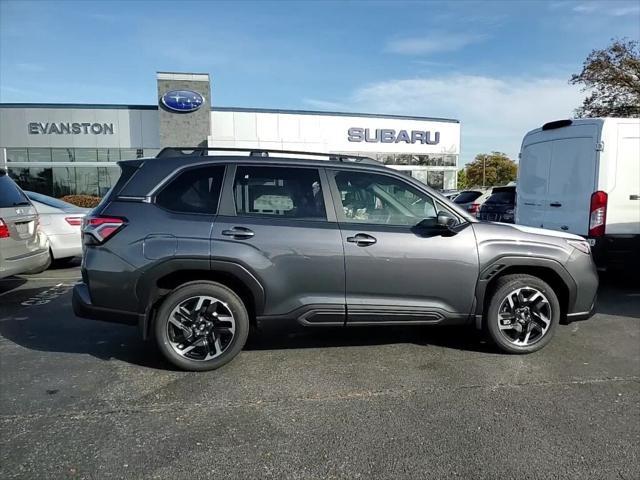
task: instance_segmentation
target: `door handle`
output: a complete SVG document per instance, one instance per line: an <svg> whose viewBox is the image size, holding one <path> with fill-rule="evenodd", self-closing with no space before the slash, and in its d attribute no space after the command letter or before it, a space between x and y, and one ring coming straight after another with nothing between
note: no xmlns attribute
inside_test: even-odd
<svg viewBox="0 0 640 480"><path fill-rule="evenodd" d="M229 236L240 239L249 238L253 237L255 234L253 231L245 227L236 227L238 226L230 228L232 229L224 230L220 233L225 236Z"/></svg>
<svg viewBox="0 0 640 480"><path fill-rule="evenodd" d="M358 246L366 246L374 244L378 241L375 237L363 233L359 233L351 237L347 237L347 242L354 243Z"/></svg>
<svg viewBox="0 0 640 480"><path fill-rule="evenodd" d="M561 203L557 202L553 202L549 204L552 207L561 207L562 205Z"/></svg>

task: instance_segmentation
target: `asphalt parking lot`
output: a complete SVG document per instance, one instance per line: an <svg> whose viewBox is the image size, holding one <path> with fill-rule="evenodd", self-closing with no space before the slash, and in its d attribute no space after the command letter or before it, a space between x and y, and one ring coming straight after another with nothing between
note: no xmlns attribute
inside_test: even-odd
<svg viewBox="0 0 640 480"><path fill-rule="evenodd" d="M553 342L540 352L526 356L499 355L472 330L417 327L302 330L296 327L264 330L260 336L254 336L239 357L221 370L205 373L176 372L160 359L153 344L142 342L134 328L78 319L72 314L70 289L79 276L78 266L0 281L0 478L238 478L587 478L636 479L640 473L640 286L615 278L604 279L599 295L598 314L590 320L560 327Z"/></svg>

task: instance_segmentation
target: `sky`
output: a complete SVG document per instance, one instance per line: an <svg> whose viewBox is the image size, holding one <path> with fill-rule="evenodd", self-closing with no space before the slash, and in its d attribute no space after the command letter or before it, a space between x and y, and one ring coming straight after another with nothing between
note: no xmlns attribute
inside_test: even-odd
<svg viewBox="0 0 640 480"><path fill-rule="evenodd" d="M442 2L410 1L260 1L46 1L0 1L0 102L156 104L156 71L178 71L211 73L213 106L295 109L394 114L452 118L461 120L461 165L479 153L501 151L516 159L523 134L550 120L570 117L586 95L567 81L572 73L578 73L590 50L607 47L612 38L640 39L640 1L458 1Z"/></svg>

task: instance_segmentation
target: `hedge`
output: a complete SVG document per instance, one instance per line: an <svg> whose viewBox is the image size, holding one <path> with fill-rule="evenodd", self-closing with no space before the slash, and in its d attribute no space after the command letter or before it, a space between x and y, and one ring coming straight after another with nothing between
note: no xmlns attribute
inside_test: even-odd
<svg viewBox="0 0 640 480"><path fill-rule="evenodd" d="M96 207L101 200L101 198L96 196L84 195L66 195L61 198L61 200L70 203L79 207L90 208Z"/></svg>

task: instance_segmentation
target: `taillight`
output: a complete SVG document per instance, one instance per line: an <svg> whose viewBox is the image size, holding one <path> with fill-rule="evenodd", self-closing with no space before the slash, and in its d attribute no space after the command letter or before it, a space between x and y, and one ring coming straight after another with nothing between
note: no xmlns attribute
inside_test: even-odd
<svg viewBox="0 0 640 480"><path fill-rule="evenodd" d="M80 226L82 223L82 217L65 217L65 220L69 225L74 226Z"/></svg>
<svg viewBox="0 0 640 480"><path fill-rule="evenodd" d="M468 206L468 212L473 214L478 213L479 207L480 209L480 204L476 203L473 203Z"/></svg>
<svg viewBox="0 0 640 480"><path fill-rule="evenodd" d="M590 206L589 235L591 237L598 237L603 236L605 232L606 214L608 195L602 191L597 191L592 194Z"/></svg>
<svg viewBox="0 0 640 480"><path fill-rule="evenodd" d="M110 238L122 228L125 224L125 219L116 217L102 217L85 217L83 224L83 234L91 237L98 243L103 243Z"/></svg>
<svg viewBox="0 0 640 480"><path fill-rule="evenodd" d="M0 218L0 238L8 238L11 236L10 235L7 224Z"/></svg>

